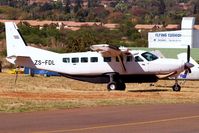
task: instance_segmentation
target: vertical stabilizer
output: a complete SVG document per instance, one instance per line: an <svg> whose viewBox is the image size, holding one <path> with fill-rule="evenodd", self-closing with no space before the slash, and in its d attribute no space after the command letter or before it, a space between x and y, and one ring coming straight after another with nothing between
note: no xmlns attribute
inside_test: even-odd
<svg viewBox="0 0 199 133"><path fill-rule="evenodd" d="M6 36L7 53L7 57L14 56L18 56L20 52L24 52L23 51L26 46L26 44L23 38L18 30L18 29L15 23L11 22L5 22Z"/></svg>

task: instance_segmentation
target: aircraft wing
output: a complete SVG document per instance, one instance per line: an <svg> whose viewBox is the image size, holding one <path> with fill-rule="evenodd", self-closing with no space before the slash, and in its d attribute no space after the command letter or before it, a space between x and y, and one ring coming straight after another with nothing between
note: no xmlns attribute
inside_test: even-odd
<svg viewBox="0 0 199 133"><path fill-rule="evenodd" d="M129 50L131 49L125 48L120 48L116 46L105 44L101 44L97 45L92 45L90 48L94 51L100 52L103 56L110 56L115 57L126 54L129 54Z"/></svg>
<svg viewBox="0 0 199 133"><path fill-rule="evenodd" d="M119 61L120 62L122 67L124 71L125 73L126 71L126 70L123 60L124 55L127 55L131 53L129 51L130 49L123 47L120 48L116 46L105 44L100 44L98 45L93 45L89 48L91 48L91 50L99 52L105 57L105 56L118 57Z"/></svg>

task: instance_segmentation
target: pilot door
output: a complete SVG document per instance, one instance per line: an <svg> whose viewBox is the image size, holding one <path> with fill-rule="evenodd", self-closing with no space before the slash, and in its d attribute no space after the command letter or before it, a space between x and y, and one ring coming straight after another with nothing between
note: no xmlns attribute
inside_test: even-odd
<svg viewBox="0 0 199 133"><path fill-rule="evenodd" d="M135 61L134 59L135 65L134 63L135 68L134 66L135 72L135 73L139 74L143 74L141 73L146 74L147 71L148 73L149 68L148 70L149 62L144 59L144 58L140 56L136 56L134 57Z"/></svg>

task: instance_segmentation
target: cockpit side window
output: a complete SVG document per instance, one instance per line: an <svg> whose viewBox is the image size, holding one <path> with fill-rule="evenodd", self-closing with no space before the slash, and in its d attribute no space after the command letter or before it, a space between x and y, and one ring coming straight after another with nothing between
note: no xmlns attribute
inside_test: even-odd
<svg viewBox="0 0 199 133"><path fill-rule="evenodd" d="M152 61L157 59L159 58L155 55L151 53L147 52L140 54L148 61Z"/></svg>
<svg viewBox="0 0 199 133"><path fill-rule="evenodd" d="M135 62L143 62L143 61L139 56L135 56Z"/></svg>

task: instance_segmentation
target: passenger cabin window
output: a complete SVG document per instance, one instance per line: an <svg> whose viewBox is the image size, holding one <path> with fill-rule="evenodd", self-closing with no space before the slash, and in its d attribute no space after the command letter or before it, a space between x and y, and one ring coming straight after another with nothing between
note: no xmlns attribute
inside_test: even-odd
<svg viewBox="0 0 199 133"><path fill-rule="evenodd" d="M70 58L63 58L63 62L66 63L70 63Z"/></svg>
<svg viewBox="0 0 199 133"><path fill-rule="evenodd" d="M111 57L104 57L104 62L111 62Z"/></svg>
<svg viewBox="0 0 199 133"><path fill-rule="evenodd" d="M94 62L98 62L98 57L91 57L91 60L89 61Z"/></svg>
<svg viewBox="0 0 199 133"><path fill-rule="evenodd" d="M143 62L143 61L139 56L135 56L135 62Z"/></svg>
<svg viewBox="0 0 199 133"><path fill-rule="evenodd" d="M72 58L72 63L79 63L79 58L75 57L76 58Z"/></svg>
<svg viewBox="0 0 199 133"><path fill-rule="evenodd" d="M158 59L159 58L155 55L149 52L146 52L141 54L146 60L151 61Z"/></svg>
<svg viewBox="0 0 199 133"><path fill-rule="evenodd" d="M131 62L133 58L131 57L133 56L127 56L126 60L127 62Z"/></svg>
<svg viewBox="0 0 199 133"><path fill-rule="evenodd" d="M88 58L86 57L81 57L81 63L87 63L88 62Z"/></svg>
<svg viewBox="0 0 199 133"><path fill-rule="evenodd" d="M118 56L117 58L116 56L116 62L119 62L120 61ZM123 61L123 57L121 57L122 62Z"/></svg>
<svg viewBox="0 0 199 133"><path fill-rule="evenodd" d="M116 62L119 62L119 58L117 56L116 58Z"/></svg>

